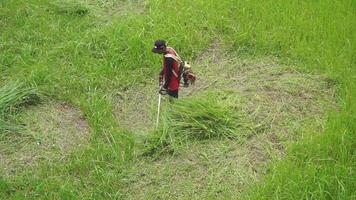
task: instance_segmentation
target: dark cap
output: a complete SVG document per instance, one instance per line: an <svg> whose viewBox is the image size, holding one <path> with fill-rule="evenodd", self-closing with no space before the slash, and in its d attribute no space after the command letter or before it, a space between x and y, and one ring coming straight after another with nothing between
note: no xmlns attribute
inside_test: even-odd
<svg viewBox="0 0 356 200"><path fill-rule="evenodd" d="M154 44L154 49L153 47L152 52L157 52L159 50L164 48L165 46L166 48L166 41L164 40L156 40Z"/></svg>

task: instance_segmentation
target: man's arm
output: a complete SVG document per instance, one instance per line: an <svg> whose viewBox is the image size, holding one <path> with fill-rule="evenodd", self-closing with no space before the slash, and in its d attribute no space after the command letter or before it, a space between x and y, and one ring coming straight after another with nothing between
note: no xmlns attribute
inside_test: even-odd
<svg viewBox="0 0 356 200"><path fill-rule="evenodd" d="M167 67L167 74L166 72L164 79L165 77L165 82L163 88L169 89L168 88L169 84L173 75L173 67L174 59L172 58L165 58L165 60Z"/></svg>
<svg viewBox="0 0 356 200"><path fill-rule="evenodd" d="M164 70L162 69L159 74L159 81L160 87L163 83L163 76Z"/></svg>

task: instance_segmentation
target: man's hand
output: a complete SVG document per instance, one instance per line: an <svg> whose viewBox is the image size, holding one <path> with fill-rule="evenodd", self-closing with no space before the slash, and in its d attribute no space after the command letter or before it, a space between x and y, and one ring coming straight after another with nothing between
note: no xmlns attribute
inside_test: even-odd
<svg viewBox="0 0 356 200"><path fill-rule="evenodd" d="M163 75L160 74L159 79L159 86L162 86L163 84Z"/></svg>
<svg viewBox="0 0 356 200"><path fill-rule="evenodd" d="M163 88L163 84L160 88L159 93L163 95L167 94L168 93L168 89L164 87Z"/></svg>

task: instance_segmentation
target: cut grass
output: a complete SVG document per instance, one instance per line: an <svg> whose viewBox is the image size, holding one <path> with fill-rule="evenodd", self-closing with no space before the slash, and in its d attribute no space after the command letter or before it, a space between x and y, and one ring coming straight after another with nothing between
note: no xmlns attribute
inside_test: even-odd
<svg viewBox="0 0 356 200"><path fill-rule="evenodd" d="M245 148L236 143L232 140L220 139L217 138L208 140L190 141L188 145L180 147L178 155L166 154L150 157L145 156L135 161L135 165L130 165L129 169L125 171L126 176L123 177L123 184L120 189L124 195L123 199L221 199L225 197L227 199L237 199L240 193L249 184L257 179L256 173L250 168L252 164Z"/></svg>
<svg viewBox="0 0 356 200"><path fill-rule="evenodd" d="M2 175L10 176L15 176L27 171L37 172L39 164L46 162L55 163L68 159L68 155L72 152L82 148L88 145L90 135L89 128L80 111L69 104L52 102L47 101L45 105L30 106L17 113L16 117L15 124L21 124L20 134L7 134L0 138L0 153L1 159L0 164L2 171Z"/></svg>
<svg viewBox="0 0 356 200"><path fill-rule="evenodd" d="M204 140L216 138L225 139L232 139L236 141L244 141L246 137L252 134L251 122L247 122L248 118L242 114L240 110L241 108L229 106L228 100L229 96L223 92L219 94L210 93L192 98L176 101L167 106L161 117L160 126L152 132L146 144L146 150L145 154L151 154L157 151L167 150L167 148L173 150L179 145L183 145L192 140Z"/></svg>

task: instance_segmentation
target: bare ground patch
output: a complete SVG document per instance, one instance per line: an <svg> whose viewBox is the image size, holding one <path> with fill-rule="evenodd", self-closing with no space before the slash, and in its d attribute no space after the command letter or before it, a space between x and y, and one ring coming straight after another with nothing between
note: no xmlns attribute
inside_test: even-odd
<svg viewBox="0 0 356 200"><path fill-rule="evenodd" d="M251 181L251 179L255 179L255 172L251 171L247 172L246 170L251 170L251 164L244 149L236 149L233 141L223 140L214 140L191 144L190 149L183 150L180 155L166 155L153 160L147 157L139 159L130 170L125 180L126 186L123 190L127 199L205 199L216 198L223 194L228 196L237 198L238 193L235 191L241 191L244 185Z"/></svg>
<svg viewBox="0 0 356 200"><path fill-rule="evenodd" d="M130 15L144 15L147 9L147 1L143 0L110 0L106 1L90 0L91 1L87 2L89 6L92 6L94 11L95 15L100 19L101 23L109 23L111 22L113 18L117 18L126 17Z"/></svg>
<svg viewBox="0 0 356 200"><path fill-rule="evenodd" d="M60 103L50 102L49 104L30 107L20 113L16 120L23 125L23 129L18 133L7 134L0 137L0 165L1 173L10 175L21 172L23 168L28 168L35 170L38 164L43 161L50 162L60 162L65 161L66 156L71 152L81 146L86 144L89 138L89 127L87 123L84 119L80 110L66 103L62 102Z"/></svg>
<svg viewBox="0 0 356 200"><path fill-rule="evenodd" d="M139 15L144 13L146 9L146 2L143 0L123 0L125 1L121 1L115 5L113 11L112 10L113 15L118 15L118 16L122 15L133 14Z"/></svg>
<svg viewBox="0 0 356 200"><path fill-rule="evenodd" d="M334 85L330 84L327 77L299 72L295 67L280 64L277 59L272 57L250 58L243 58L228 52L216 41L206 52L202 53L192 65L199 76L196 85L189 88L183 88L180 93L182 98L189 98L189 96L212 91L223 91L233 96L241 97L241 101L237 101L242 110L254 123L254 134L243 144L230 140L207 140L200 142L193 142L182 148L179 154L171 155L161 155L157 157L146 157L138 155L124 182L123 192L127 195L127 199L220 199L224 198L237 199L239 193L265 173L265 167L272 157L282 157L285 152L285 144L302 137L304 131L317 133L323 129L326 111L330 109L337 109ZM137 120L152 115L152 109L143 109L135 113ZM157 91L151 90L146 97L145 105L155 105L156 98L152 99ZM137 127L134 122L127 121L126 124L133 129ZM154 121L151 117L151 121L144 122L152 128ZM128 104L139 105L143 103L133 101ZM126 117L119 118L125 121Z"/></svg>

